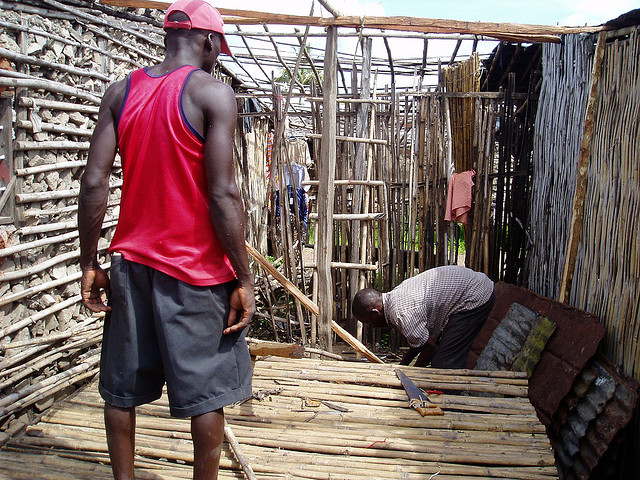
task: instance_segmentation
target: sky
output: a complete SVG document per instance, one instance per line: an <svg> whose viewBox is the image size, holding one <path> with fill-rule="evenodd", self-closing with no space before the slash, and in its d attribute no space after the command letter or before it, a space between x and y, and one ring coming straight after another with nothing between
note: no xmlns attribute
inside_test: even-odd
<svg viewBox="0 0 640 480"><path fill-rule="evenodd" d="M469 0L328 0L329 4L344 14L375 16L379 15L396 16L409 16L476 21L524 23L528 24L581 26L585 25L598 25L636 8L640 8L640 0ZM212 0L215 5L222 7L295 14L300 15L309 15L312 0L268 0ZM327 12L316 3L314 14L328 16Z"/></svg>
<svg viewBox="0 0 640 480"><path fill-rule="evenodd" d="M592 26L604 23L640 6L640 0L448 0L326 0L343 15L368 16L408 16L470 21L503 22L541 25ZM310 15L313 0L207 0L219 7L300 15ZM393 38L389 42L394 60L421 58L423 47L422 40ZM455 40L429 40L428 58L431 63L439 58L449 59L455 46ZM359 49L357 39L339 36L338 49L341 54L356 55ZM324 39L310 38L307 43L312 49L312 57L322 58L324 51ZM385 46L381 38L373 38L373 57L381 59L388 58ZM480 42L477 52L482 56L488 55L496 46L498 42ZM464 42L458 54L461 59L471 54L471 42ZM313 15L331 16L316 0ZM403 76L397 86L411 86L412 77ZM296 58L297 47L283 48L283 53ZM291 31L291 26L280 26L272 25L270 31ZM242 47L240 39L231 37L229 41L232 51L236 45ZM260 31L260 26L242 26L243 31ZM436 75L426 75L427 84L437 82ZM280 72L276 70L274 74L278 76Z"/></svg>

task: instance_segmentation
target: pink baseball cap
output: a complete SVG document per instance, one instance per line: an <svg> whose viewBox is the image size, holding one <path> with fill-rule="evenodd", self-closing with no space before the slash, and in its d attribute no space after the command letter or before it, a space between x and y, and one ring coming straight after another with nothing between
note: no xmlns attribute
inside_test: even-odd
<svg viewBox="0 0 640 480"><path fill-rule="evenodd" d="M222 34L221 43L221 53L231 55L224 33L223 28L224 23L220 13L215 7L206 0L179 0L170 5L165 14L163 26L164 30L177 28L188 29L199 29L216 32ZM181 21L172 21L168 20L169 15L175 11L184 12L189 18L189 20Z"/></svg>

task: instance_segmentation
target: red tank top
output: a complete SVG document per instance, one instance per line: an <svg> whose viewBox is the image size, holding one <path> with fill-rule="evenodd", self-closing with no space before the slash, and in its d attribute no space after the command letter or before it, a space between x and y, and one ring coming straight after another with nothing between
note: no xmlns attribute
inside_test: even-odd
<svg viewBox="0 0 640 480"><path fill-rule="evenodd" d="M204 164L204 138L187 120L182 107L182 93L191 75L198 69L191 66L185 66L157 78L144 69L133 71L128 79L127 91L118 120L118 145L123 167L123 182L119 220L109 251L121 252L126 259L149 266L190 284L204 286L220 284L236 278L234 272L216 237L209 215L209 204Z"/></svg>

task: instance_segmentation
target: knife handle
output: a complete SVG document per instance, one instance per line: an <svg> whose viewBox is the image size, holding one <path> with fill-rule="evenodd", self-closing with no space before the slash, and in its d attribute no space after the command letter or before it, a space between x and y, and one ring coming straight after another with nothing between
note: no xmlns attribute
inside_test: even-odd
<svg viewBox="0 0 640 480"><path fill-rule="evenodd" d="M444 415L444 413L438 405L431 403L424 404L426 403L417 399L412 399L410 402L410 407L414 409L419 412L422 416L433 415Z"/></svg>
<svg viewBox="0 0 640 480"><path fill-rule="evenodd" d="M432 415L444 415L444 413L440 407L436 405L432 407L426 408L422 407L418 407L414 408L423 416Z"/></svg>

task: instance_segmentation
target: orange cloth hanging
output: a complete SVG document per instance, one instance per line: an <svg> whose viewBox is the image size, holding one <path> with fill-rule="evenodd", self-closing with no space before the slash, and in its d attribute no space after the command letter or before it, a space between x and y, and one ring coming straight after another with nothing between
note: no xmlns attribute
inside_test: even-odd
<svg viewBox="0 0 640 480"><path fill-rule="evenodd" d="M473 169L465 172L451 174L446 205L445 220L452 221L457 221L467 225L469 213L472 203L472 187L474 183L472 179L476 173Z"/></svg>

